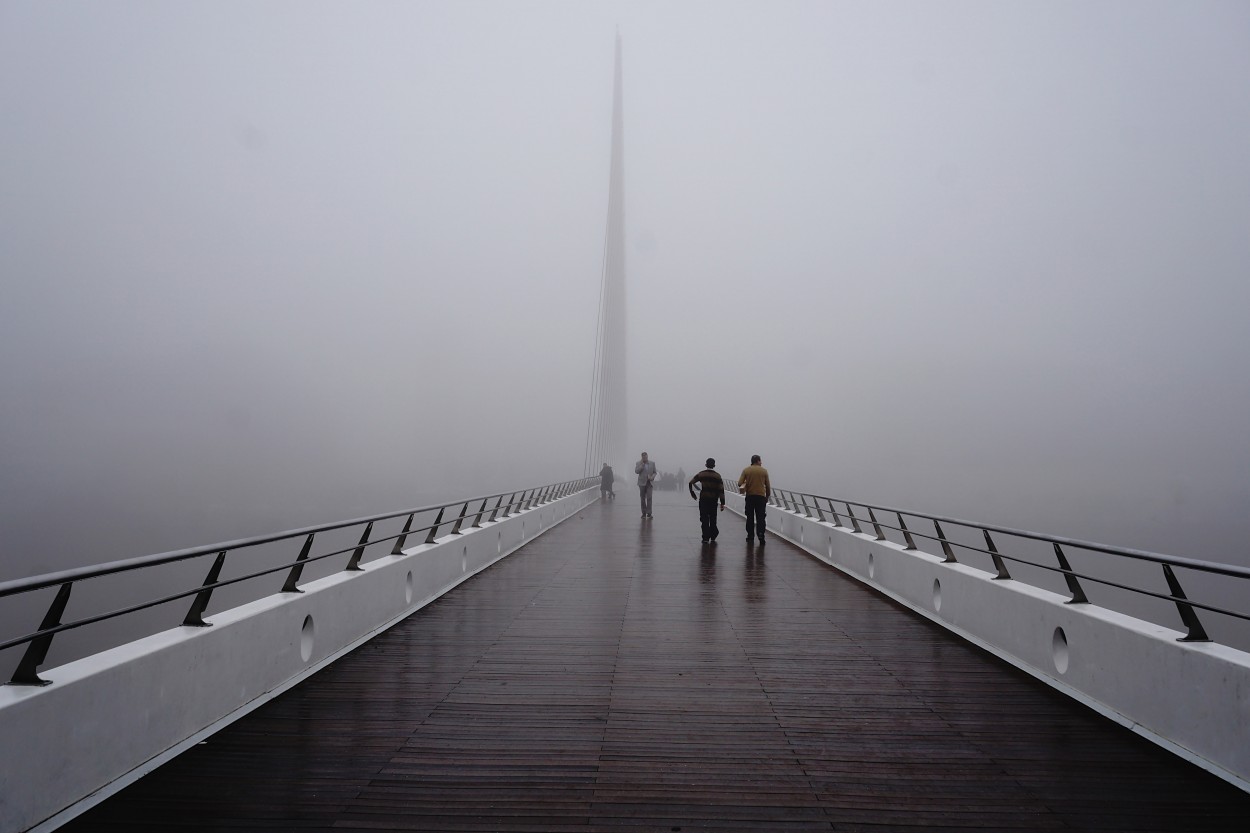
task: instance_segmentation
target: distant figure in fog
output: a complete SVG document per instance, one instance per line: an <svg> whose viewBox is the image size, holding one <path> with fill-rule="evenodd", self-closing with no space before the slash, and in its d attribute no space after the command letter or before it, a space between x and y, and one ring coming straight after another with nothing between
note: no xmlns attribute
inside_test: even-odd
<svg viewBox="0 0 1250 833"><path fill-rule="evenodd" d="M767 469L762 466L760 455L752 455L751 464L742 471L738 484L745 496L746 540L750 544L754 535L758 533L758 541L763 546L765 542L765 509L767 501L771 494L771 488Z"/></svg>
<svg viewBox="0 0 1250 833"><path fill-rule="evenodd" d="M599 474L601 481L601 499L606 500L615 496L613 488L614 478L614 473L610 465L605 462Z"/></svg>
<svg viewBox="0 0 1250 833"><path fill-rule="evenodd" d="M718 501L720 512L725 509L725 496L723 479L714 469L716 461L712 458L706 458L706 469L696 474L687 484L692 498L698 499L703 543L714 543L719 533L717 522ZM697 495L695 485L700 485Z"/></svg>
<svg viewBox="0 0 1250 833"><path fill-rule="evenodd" d="M649 460L647 452L642 452L640 460L636 463L635 470L640 496L642 518L652 518L652 508L653 483L657 475L657 468L655 463Z"/></svg>

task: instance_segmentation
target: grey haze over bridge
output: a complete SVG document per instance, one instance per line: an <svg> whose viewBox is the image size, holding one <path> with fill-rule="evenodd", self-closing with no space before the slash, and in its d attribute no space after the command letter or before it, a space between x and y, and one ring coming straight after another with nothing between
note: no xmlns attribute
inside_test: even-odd
<svg viewBox="0 0 1250 833"><path fill-rule="evenodd" d="M337 12L275 60L271 12L191 14L171 9L132 20L85 12L79 28L26 12L4 29L2 100L17 115L0 135L12 197L3 201L7 272L15 276L4 323L5 439L5 589L55 575L8 632L30 659L27 670L63 685L51 671L97 655L86 626L57 630L53 587L64 587L66 622L148 602L166 592L63 572L195 541L236 539L185 559L169 609L198 601L210 634L274 591L244 592L240 574L285 575L291 591L378 581L386 557L407 617L436 591L491 560L468 550L494 531L496 557L547 530L584 490L561 479L610 459L625 478L638 447L648 448L666 471L763 452L783 487L773 509L788 540L980 642L959 594L1021 582L1036 603L1082 611L1073 580L1102 608L1135 615L1171 658L1216 655L1235 641L1244 581L1206 581L1191 561L1235 562L1245 539L1245 354L1236 310L1244 309L1247 100L1226 83L1245 67L1236 11L1201 3L1189 18L1153 8L1128 39L1106 10L1060 13L1040 27L1037 9L929 20L919 35L890 12L796 9L770 16L744 3L748 23L686 10L644 24L631 85L630 229L625 229L624 112L618 52L613 111L562 30L502 9L507 38L470 24L450 7L427 6L394 26ZM1004 542L999 526L971 525L962 539L949 515L1184 554L1161 563L1136 550L1127 578L1063 538ZM1022 661L1053 675L1093 667L1066 614L1029 633ZM286 686L381 626L375 622L327 648L326 615L307 611L283 650L299 667ZM75 56L46 78L25 72L52 34ZM236 74L197 73L195 56L231 38ZM258 559L248 536L293 526L305 531ZM128 640L195 618L151 607ZM116 35L136 23L163 34L115 59ZM401 77L412 108L380 107L379 79ZM416 504L435 507L328 529L323 521ZM859 543L889 539L904 571ZM1177 636L1199 636L1193 618L1220 644L1171 646ZM907 548L957 553L942 571ZM642 569L639 552L604 552L622 570ZM560 78L569 108L534 96ZM662 544L674 564L693 565L677 537ZM605 189L590 198L571 183L584 172ZM835 557L834 531L857 543ZM293 616L292 591L273 608Z"/></svg>
<svg viewBox="0 0 1250 833"><path fill-rule="evenodd" d="M445 500L564 479L581 466L596 322L611 166L613 28L632 40L622 117L627 126L628 379L626 465L645 448L665 471L694 471L706 456L737 463L758 452L794 488L1246 565L1250 400L1245 333L1250 124L1245 10L1222 3L1074 8L1024 2L1011 9L690 2L679 5L511 3L482 15L453 3L326 9L295 21L279 7L154 8L125 1L65 16L50 8L7 9L0 31L0 265L7 297L0 309L3 579Z"/></svg>

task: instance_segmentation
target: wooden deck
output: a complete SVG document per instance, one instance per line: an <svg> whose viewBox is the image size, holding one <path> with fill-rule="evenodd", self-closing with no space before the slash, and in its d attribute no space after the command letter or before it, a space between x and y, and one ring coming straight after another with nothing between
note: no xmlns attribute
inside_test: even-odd
<svg viewBox="0 0 1250 833"><path fill-rule="evenodd" d="M905 830L1250 830L1250 796L1174 757L774 538L764 549L744 543L741 519L725 512L718 546L701 546L696 505L671 493L657 495L654 520L642 521L629 489L614 504L598 504L63 828L69 831L343 829L476 831Z"/></svg>

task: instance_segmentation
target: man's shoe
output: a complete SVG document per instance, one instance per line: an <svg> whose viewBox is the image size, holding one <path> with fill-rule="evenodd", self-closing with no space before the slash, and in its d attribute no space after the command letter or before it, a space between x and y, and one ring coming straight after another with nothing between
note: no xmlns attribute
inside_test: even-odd
<svg viewBox="0 0 1250 833"><path fill-rule="evenodd" d="M758 543L761 546L765 545L765 540L764 538L760 538Z"/></svg>
<svg viewBox="0 0 1250 833"><path fill-rule="evenodd" d="M751 536L747 536L745 540L746 540L747 543L751 543L753 539L752 538Z"/></svg>

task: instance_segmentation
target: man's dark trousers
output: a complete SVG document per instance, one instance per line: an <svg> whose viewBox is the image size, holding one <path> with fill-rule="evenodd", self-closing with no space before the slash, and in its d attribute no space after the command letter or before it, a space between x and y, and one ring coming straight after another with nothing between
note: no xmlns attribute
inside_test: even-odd
<svg viewBox="0 0 1250 833"><path fill-rule="evenodd" d="M716 499L706 500L700 499L699 504L700 519L702 530L702 539L707 540L715 540L719 533L717 522L717 513L719 504Z"/></svg>
<svg viewBox="0 0 1250 833"><path fill-rule="evenodd" d="M749 540L757 533L760 541L764 541L765 529L765 510L767 499L764 495L746 495L745 500L746 535Z"/></svg>

